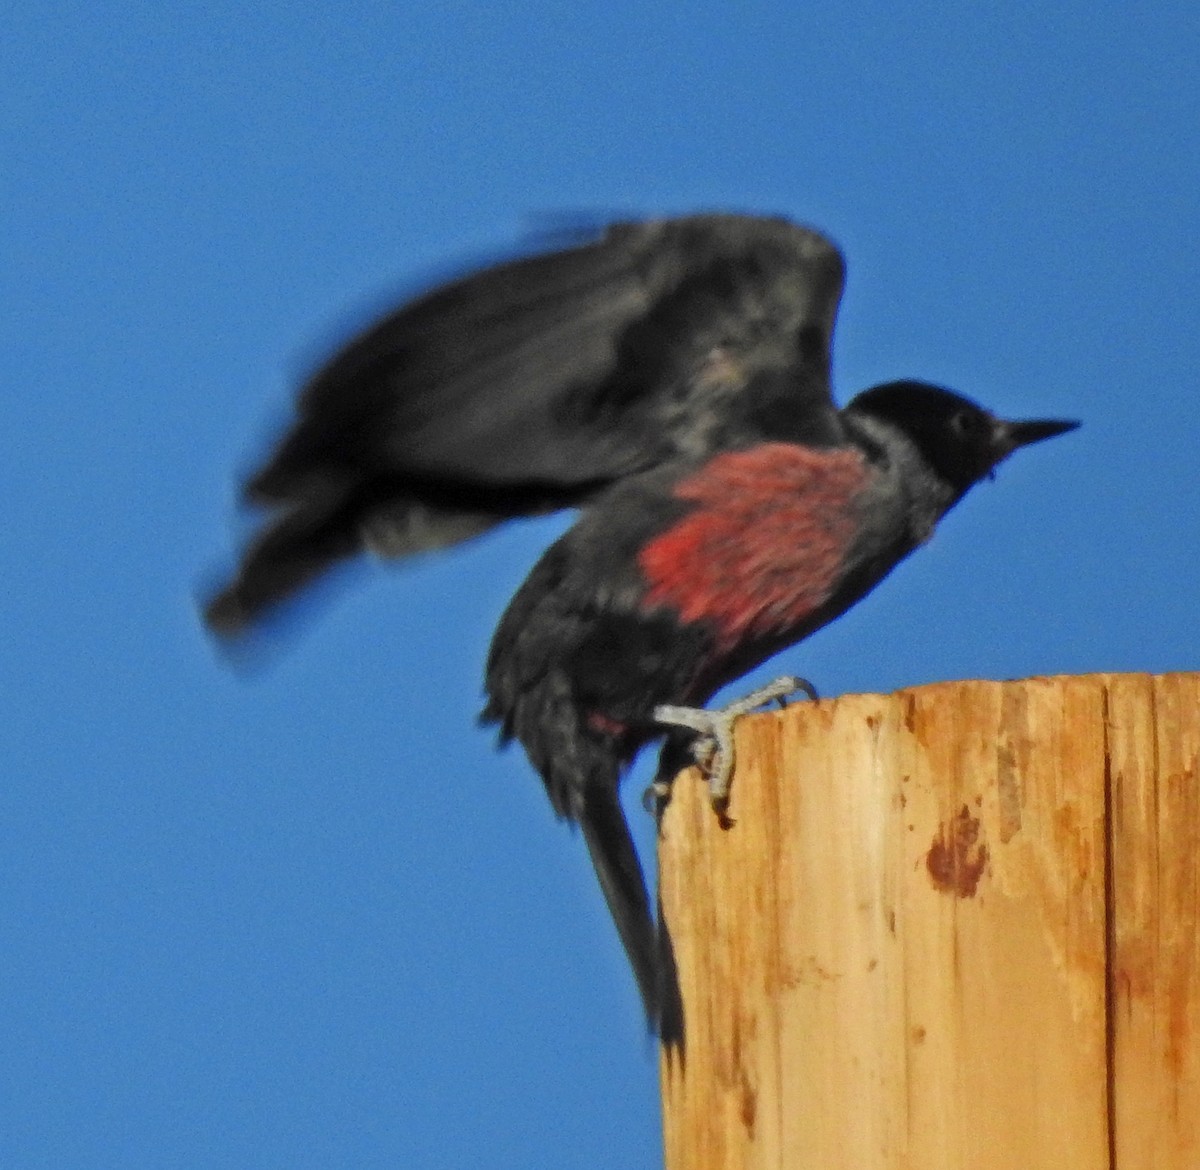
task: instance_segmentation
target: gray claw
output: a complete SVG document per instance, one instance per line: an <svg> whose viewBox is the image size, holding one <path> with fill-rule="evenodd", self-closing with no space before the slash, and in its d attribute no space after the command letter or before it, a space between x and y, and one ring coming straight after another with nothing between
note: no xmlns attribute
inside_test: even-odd
<svg viewBox="0 0 1200 1170"><path fill-rule="evenodd" d="M806 680L792 676L784 676L723 707L714 710L672 705L659 705L654 709L653 718L658 723L686 728L697 733L690 750L697 763L708 779L711 804L722 817L728 804L734 762L733 726L738 718L772 701L779 701L782 708L785 698L802 691L811 699L817 699L816 689ZM647 799L652 795L660 803L669 795L669 785L663 781L658 781L647 790Z"/></svg>

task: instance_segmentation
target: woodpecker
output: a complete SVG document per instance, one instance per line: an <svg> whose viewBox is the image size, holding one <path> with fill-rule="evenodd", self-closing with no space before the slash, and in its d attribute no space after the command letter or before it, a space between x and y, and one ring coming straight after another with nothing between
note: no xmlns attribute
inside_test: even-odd
<svg viewBox="0 0 1200 1170"><path fill-rule="evenodd" d="M336 563L366 552L398 559L460 543L510 519L575 507L578 519L541 557L502 615L486 661L484 721L498 726L501 743L520 741L560 818L579 825L633 970L650 1025L671 1041L683 1030L673 972L618 796L619 780L643 745L664 739L655 790L661 797L701 737L713 772L713 803L721 812L728 793L728 722L698 712L717 690L841 615L932 535L938 520L1015 449L1073 430L1074 420L1006 421L950 390L912 379L874 386L837 408L831 390L831 339L844 281L844 257L824 235L780 218L707 214L617 224L567 247L511 260L438 287L391 313L346 345L301 389L294 422L244 491L267 515L231 580L206 606L206 622L223 638L239 638Z"/></svg>

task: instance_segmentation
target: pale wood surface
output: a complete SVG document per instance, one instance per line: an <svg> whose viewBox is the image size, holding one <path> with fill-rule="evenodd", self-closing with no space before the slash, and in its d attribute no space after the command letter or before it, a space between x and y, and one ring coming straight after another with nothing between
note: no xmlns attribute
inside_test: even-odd
<svg viewBox="0 0 1200 1170"><path fill-rule="evenodd" d="M660 863L663 911L676 951L686 1015L686 1048L662 1058L667 1169L893 1170L1200 1170L1200 675L1099 675L934 685L891 694L849 696L741 720L729 829L721 830L694 775L683 775L661 826Z"/></svg>

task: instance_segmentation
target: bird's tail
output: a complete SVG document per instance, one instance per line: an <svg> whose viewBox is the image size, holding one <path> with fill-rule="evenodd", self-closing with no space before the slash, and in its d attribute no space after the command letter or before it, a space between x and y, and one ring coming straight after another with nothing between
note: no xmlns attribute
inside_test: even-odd
<svg viewBox="0 0 1200 1170"><path fill-rule="evenodd" d="M650 1027L668 1044L682 1040L682 1014L678 1007L677 979L668 938L660 933L650 903L640 862L615 787L604 785L589 785L582 795L581 807L573 813L580 824L598 880L634 973Z"/></svg>

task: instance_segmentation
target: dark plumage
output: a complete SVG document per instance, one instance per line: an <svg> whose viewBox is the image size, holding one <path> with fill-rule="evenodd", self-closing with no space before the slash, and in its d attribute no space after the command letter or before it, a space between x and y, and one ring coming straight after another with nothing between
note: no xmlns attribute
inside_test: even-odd
<svg viewBox="0 0 1200 1170"><path fill-rule="evenodd" d="M457 543L508 519L566 507L582 508L578 521L538 562L500 621L487 661L485 718L523 745L560 817L579 822L652 1021L671 1038L680 1026L642 873L617 797L620 774L643 744L664 734L653 713L659 704L702 704L721 686L845 611L931 533L939 517L1013 449L1077 425L1058 421L1004 423L959 395L918 382L891 383L862 393L839 412L830 391L830 342L844 274L841 254L824 236L779 219L710 215L616 226L581 246L509 262L451 283L398 310L349 344L302 390L296 423L246 489L248 499L269 509L264 533L248 547L236 577L207 607L206 619L221 635L235 636L337 561L367 550L398 557ZM661 768L670 773L686 758L686 732L669 734Z"/></svg>

